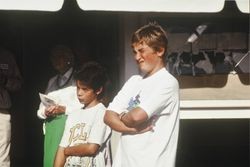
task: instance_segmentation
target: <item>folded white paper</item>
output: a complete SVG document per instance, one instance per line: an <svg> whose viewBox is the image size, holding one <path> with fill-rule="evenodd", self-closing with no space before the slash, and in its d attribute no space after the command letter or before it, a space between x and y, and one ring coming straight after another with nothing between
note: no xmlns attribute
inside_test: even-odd
<svg viewBox="0 0 250 167"><path fill-rule="evenodd" d="M40 93L39 94L41 102L46 108L54 105L57 105L57 100L54 98L50 96Z"/></svg>

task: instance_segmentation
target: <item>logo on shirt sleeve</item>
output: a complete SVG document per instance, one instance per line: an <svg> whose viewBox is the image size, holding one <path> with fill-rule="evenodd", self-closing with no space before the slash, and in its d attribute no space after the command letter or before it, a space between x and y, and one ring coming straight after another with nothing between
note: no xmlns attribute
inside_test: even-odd
<svg viewBox="0 0 250 167"><path fill-rule="evenodd" d="M134 97L131 97L129 102L127 110L129 111L137 107L140 103L140 94L138 94Z"/></svg>

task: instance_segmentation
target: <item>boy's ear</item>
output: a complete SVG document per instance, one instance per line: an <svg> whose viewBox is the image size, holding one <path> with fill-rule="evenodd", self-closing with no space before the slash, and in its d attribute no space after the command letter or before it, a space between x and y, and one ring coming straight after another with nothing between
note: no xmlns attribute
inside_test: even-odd
<svg viewBox="0 0 250 167"><path fill-rule="evenodd" d="M163 57L165 50L164 48L159 48L158 52L157 50L157 54L159 57Z"/></svg>
<svg viewBox="0 0 250 167"><path fill-rule="evenodd" d="M103 91L103 87L101 87L94 92L98 95Z"/></svg>

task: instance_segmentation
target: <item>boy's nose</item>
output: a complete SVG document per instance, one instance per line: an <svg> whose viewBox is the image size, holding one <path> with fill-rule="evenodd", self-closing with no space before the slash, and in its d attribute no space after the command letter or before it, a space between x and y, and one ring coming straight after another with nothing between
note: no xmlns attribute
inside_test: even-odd
<svg viewBox="0 0 250 167"><path fill-rule="evenodd" d="M137 60L137 61L141 58L140 53L136 53L134 56L135 60Z"/></svg>

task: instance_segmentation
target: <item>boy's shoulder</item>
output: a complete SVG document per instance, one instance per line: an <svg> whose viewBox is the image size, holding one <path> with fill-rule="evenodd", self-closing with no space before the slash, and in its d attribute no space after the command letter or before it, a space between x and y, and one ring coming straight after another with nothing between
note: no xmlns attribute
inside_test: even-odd
<svg viewBox="0 0 250 167"><path fill-rule="evenodd" d="M104 104L103 103L99 103L95 106L94 107L95 109L99 111L100 110L101 111L106 110L106 108Z"/></svg>
<svg viewBox="0 0 250 167"><path fill-rule="evenodd" d="M132 75L127 81L126 83L134 83L143 79L144 78L140 75Z"/></svg>

